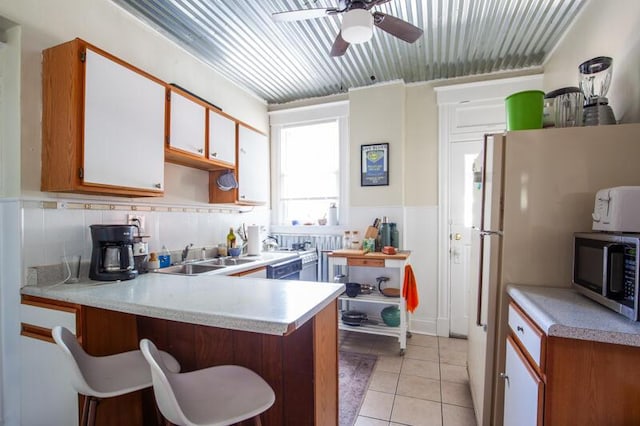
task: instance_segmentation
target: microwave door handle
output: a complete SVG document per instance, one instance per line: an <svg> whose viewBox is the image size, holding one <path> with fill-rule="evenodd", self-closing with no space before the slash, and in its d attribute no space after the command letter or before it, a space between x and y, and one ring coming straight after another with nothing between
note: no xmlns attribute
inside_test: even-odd
<svg viewBox="0 0 640 426"><path fill-rule="evenodd" d="M606 244L603 248L603 252L602 263L603 261L602 282L603 284L601 290L601 295L606 298L607 290L609 283L609 273L608 262L610 257L609 250L614 244Z"/></svg>
<svg viewBox="0 0 640 426"><path fill-rule="evenodd" d="M611 284L611 271L609 267L612 263L612 257L615 252L615 248L620 248L624 249L624 245L617 243L612 243L604 245L603 250L603 277L602 296L607 298Z"/></svg>
<svg viewBox="0 0 640 426"><path fill-rule="evenodd" d="M609 267L613 265L613 255L619 251L614 249L618 248L624 251L625 244L611 243L607 244L603 248L603 278L602 295L605 297L609 297L609 293L612 288L612 271Z"/></svg>

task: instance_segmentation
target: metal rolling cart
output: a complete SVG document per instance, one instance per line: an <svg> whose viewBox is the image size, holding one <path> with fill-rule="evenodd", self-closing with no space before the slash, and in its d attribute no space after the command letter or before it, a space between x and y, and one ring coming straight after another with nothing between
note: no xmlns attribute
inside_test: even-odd
<svg viewBox="0 0 640 426"><path fill-rule="evenodd" d="M404 281L405 266L409 263L410 251L401 251L394 255L387 255L380 253L365 253L361 250L348 250L344 249L334 251L328 254L329 275L336 274L337 267L348 276L350 281L375 281L375 277L381 275L389 275L389 284L400 287L400 297L388 297L383 295L375 289L369 294L360 294L353 298L344 294L339 297L339 318L338 325L339 329L354 332L397 337L400 347L400 355L404 355L406 348L406 339L412 335L408 330L408 318L405 299L402 295L402 285ZM360 306L362 310L372 311L378 313L368 317L371 321L356 326L345 324L342 320L342 313L351 309L354 306ZM385 325L379 313L385 306L397 306L400 312L400 324L396 327Z"/></svg>

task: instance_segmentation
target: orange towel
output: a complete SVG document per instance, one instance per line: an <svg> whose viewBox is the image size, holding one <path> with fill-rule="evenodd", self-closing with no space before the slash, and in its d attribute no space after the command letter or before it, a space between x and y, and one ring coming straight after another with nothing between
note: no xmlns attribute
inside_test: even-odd
<svg viewBox="0 0 640 426"><path fill-rule="evenodd" d="M413 313L419 304L419 300L416 281L411 265L406 265L404 279L402 296L406 299L406 307L409 312Z"/></svg>

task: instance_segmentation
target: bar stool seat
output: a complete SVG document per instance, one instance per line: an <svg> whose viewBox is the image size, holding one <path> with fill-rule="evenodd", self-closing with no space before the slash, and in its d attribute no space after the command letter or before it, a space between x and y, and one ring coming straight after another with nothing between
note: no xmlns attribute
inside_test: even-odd
<svg viewBox="0 0 640 426"><path fill-rule="evenodd" d="M186 373L172 372L165 363L160 353L150 340L144 339L139 343L142 353L150 365L155 397L158 407L165 418L175 424L185 426L223 426L233 424L253 417L256 424L260 425L260 414L272 406L275 400L275 395L271 387L256 373L244 367L233 365L216 366Z"/></svg>
<svg viewBox="0 0 640 426"><path fill-rule="evenodd" d="M106 356L97 357L87 354L79 344L75 336L67 328L57 326L52 329L52 336L54 340L64 353L71 373L71 383L75 390L86 397L83 409L82 424L94 424L97 405L100 399L118 396L146 388L152 386L152 379L150 369L141 351L137 350ZM160 356L170 372L180 372L180 366L173 356L165 352L161 352Z"/></svg>

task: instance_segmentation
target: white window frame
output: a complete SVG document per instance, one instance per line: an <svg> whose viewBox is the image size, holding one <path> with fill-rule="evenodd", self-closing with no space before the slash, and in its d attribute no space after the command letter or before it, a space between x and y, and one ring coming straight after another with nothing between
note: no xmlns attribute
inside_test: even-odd
<svg viewBox="0 0 640 426"><path fill-rule="evenodd" d="M279 201L281 195L280 184L280 150L281 132L283 128L298 125L314 124L337 119L339 132L340 168L339 174L340 190L338 205L338 223L343 224L348 222L348 208L347 204L349 185L349 175L348 171L349 159L348 139L349 135L348 123L349 101L341 101L281 110L269 112L271 132L271 180L272 184L271 199L271 232L286 233L312 233L316 234L333 233L342 229L340 225L336 226L294 226L282 225L282 214Z"/></svg>

